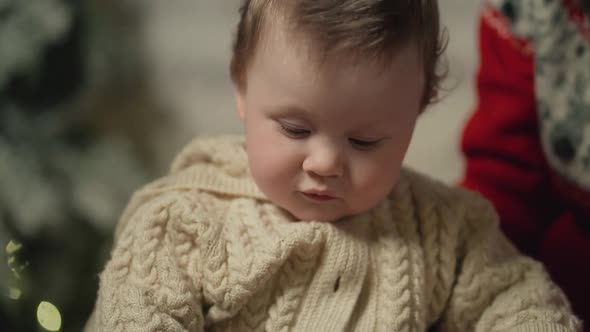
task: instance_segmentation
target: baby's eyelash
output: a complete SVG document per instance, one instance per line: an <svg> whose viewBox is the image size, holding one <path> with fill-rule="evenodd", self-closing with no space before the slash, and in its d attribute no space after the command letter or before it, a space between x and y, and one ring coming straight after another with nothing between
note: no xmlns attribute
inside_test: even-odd
<svg viewBox="0 0 590 332"><path fill-rule="evenodd" d="M282 122L279 122L282 131L288 136L294 138L303 138L310 134L310 130L305 129L296 127Z"/></svg>
<svg viewBox="0 0 590 332"><path fill-rule="evenodd" d="M280 127L280 130L288 137L295 139L300 139L307 138L311 134L311 130L295 126L281 121L277 121ZM353 138L348 138L348 140L355 148L359 150L366 151L374 149L378 146L381 140L365 140Z"/></svg>
<svg viewBox="0 0 590 332"><path fill-rule="evenodd" d="M369 150L375 148L379 144L380 140L374 140L372 141L349 138L349 142L352 144L357 148L363 150Z"/></svg>

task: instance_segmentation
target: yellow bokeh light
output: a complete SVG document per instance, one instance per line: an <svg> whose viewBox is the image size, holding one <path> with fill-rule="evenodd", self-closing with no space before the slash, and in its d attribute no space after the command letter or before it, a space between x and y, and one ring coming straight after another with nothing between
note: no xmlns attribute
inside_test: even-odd
<svg viewBox="0 0 590 332"><path fill-rule="evenodd" d="M62 321L60 312L54 305L45 301L39 303L37 310L37 318L39 323L42 327L48 331L56 332L60 330Z"/></svg>
<svg viewBox="0 0 590 332"><path fill-rule="evenodd" d="M8 297L11 299L15 300L19 300L22 294L22 292L20 289L11 287L9 289Z"/></svg>

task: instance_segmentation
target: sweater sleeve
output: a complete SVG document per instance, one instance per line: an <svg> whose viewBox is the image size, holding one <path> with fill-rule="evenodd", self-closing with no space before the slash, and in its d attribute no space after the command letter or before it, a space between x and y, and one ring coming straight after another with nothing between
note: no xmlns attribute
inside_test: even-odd
<svg viewBox="0 0 590 332"><path fill-rule="evenodd" d="M481 11L479 36L480 65L477 77L477 107L468 120L463 133L462 146L466 167L462 186L478 191L493 203L500 214L503 230L526 253L534 255L541 234L551 215L547 209L552 206L548 178L548 169L540 142L534 90L534 77L533 58L528 41L512 33L508 18L498 8L488 4Z"/></svg>
<svg viewBox="0 0 590 332"><path fill-rule="evenodd" d="M109 261L101 275L98 296L94 311L86 327L86 331L130 332L137 331L203 331L203 317L199 285L187 277L178 264L186 248L172 244L174 235L169 232L173 221L186 215L186 208L182 208L175 197L163 195L138 207L120 231Z"/></svg>
<svg viewBox="0 0 590 332"><path fill-rule="evenodd" d="M541 264L528 257L521 255L505 237L498 227L497 216L492 206L483 199L470 199L465 211L464 225L459 233L458 260L455 282L447 308L443 314L440 331L474 331L478 332L501 331L581 331L580 323L572 313L568 301L562 292L551 280Z"/></svg>

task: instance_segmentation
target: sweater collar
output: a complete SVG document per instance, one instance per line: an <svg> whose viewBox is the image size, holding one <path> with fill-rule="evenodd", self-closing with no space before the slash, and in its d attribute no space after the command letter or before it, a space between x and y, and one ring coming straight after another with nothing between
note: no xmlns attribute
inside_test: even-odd
<svg viewBox="0 0 590 332"><path fill-rule="evenodd" d="M169 187L189 189L199 189L223 195L249 197L264 200L268 200L266 196L261 192L253 180L248 165L248 160L245 145L245 139L241 136L223 136L221 137L198 137L194 139L185 147L181 151L174 160L171 167L170 175L159 181L159 188Z"/></svg>

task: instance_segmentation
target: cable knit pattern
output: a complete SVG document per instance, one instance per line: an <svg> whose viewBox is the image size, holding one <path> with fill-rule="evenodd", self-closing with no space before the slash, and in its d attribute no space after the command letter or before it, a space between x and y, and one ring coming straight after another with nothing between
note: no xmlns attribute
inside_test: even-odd
<svg viewBox="0 0 590 332"><path fill-rule="evenodd" d="M87 331L422 331L432 328L443 331L580 331L580 322L570 313L569 305L561 292L550 280L540 264L520 255L499 231L495 213L489 204L473 193L449 187L405 169L397 186L381 204L367 213L331 223L293 220L290 215L267 200L251 179L242 137L196 139L176 159L169 175L144 187L134 195L117 228L111 258L102 273L95 309L86 327Z"/></svg>

